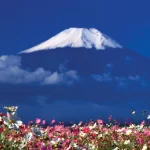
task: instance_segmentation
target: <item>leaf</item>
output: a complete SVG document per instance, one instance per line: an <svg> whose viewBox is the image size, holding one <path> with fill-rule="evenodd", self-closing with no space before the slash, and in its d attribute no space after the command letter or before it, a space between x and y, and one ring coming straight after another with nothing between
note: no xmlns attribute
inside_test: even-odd
<svg viewBox="0 0 150 150"><path fill-rule="evenodd" d="M0 140L4 140L5 136L4 133L0 133Z"/></svg>

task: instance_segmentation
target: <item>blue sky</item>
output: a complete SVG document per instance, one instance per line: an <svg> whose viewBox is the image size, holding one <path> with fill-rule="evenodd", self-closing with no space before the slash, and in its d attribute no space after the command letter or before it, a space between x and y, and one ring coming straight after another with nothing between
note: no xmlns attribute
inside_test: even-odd
<svg viewBox="0 0 150 150"><path fill-rule="evenodd" d="M142 1L138 0L125 0L127 1L113 0L73 0L35 0L29 1L31 0L16 0L10 1L6 0L0 2L0 42L1 46L0 55L9 54L15 54L22 50L33 46L41 42L46 40L54 35L59 32L67 28L72 27L88 27L86 28L94 27L108 35L118 42L123 45L123 46L138 52L145 56L150 57L150 46L149 42L150 28L150 12L149 7L150 3L148 0Z"/></svg>

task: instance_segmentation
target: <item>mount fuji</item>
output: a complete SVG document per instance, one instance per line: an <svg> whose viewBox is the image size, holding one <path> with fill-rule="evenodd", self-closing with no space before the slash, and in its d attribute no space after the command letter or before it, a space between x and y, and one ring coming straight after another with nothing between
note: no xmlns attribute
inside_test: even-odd
<svg viewBox="0 0 150 150"><path fill-rule="evenodd" d="M96 29L94 28L87 29L85 28L71 28L63 31L55 36L44 42L32 48L26 50L20 53L28 53L37 51L41 50L45 50L52 49L68 47L75 48L83 47L88 49L90 48L94 48L98 50L100 50L104 49L108 47L115 48L121 48L121 45L120 45L113 40Z"/></svg>
<svg viewBox="0 0 150 150"><path fill-rule="evenodd" d="M40 67L44 68L46 70L54 71L58 71L61 65L70 70L75 70L81 75L101 74L110 73L114 76L137 76L142 75L146 76L149 71L147 67L150 63L149 59L142 56L133 51L123 47L115 41L106 35L102 33L96 29L92 28L88 29L84 28L70 28L61 32L55 36L44 42L38 45L23 51L18 54L22 57L22 66L26 68L26 67L34 70Z"/></svg>
<svg viewBox="0 0 150 150"><path fill-rule="evenodd" d="M49 103L60 101L60 107L68 107L74 108L74 116L69 113L71 118L76 118L76 103L83 103L83 109L87 106L87 102L90 102L93 107L92 112L88 109L84 115L81 109L80 112L79 117L82 113L85 119L90 116L96 117L99 113L106 117L110 112L120 118L130 114L125 112L130 112L131 109L136 108L140 111L144 108L148 110L149 108L148 104L150 104L147 99L150 99L150 60L147 58L119 44L108 36L93 28L89 29L83 28L71 28L61 32L48 40L36 46L20 52L18 55L21 59L21 66L23 70L28 70L28 72L33 72L35 77L34 81L44 77L45 76L44 72L50 72L50 76L43 81L47 84L38 85L40 84L13 85L12 91L14 91L13 96L19 93L19 98L29 99L30 96L36 100L36 96L42 96L46 104L42 104L44 109ZM61 117L64 112L68 115L67 109L62 109L60 113ZM28 75L29 80L33 80L33 76ZM36 72L37 68L42 68L40 71ZM124 109L124 115L119 113ZM67 100L67 105L62 103ZM105 110L102 105L107 106ZM7 96L11 95L11 91ZM58 106L55 109L51 107L55 111ZM49 107L46 108L50 111ZM94 103L99 105L92 104ZM86 113L89 112L89 115Z"/></svg>

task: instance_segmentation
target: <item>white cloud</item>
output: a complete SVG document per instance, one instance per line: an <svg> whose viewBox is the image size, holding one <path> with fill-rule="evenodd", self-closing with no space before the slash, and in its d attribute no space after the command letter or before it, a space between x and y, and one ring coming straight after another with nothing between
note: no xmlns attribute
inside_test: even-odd
<svg viewBox="0 0 150 150"><path fill-rule="evenodd" d="M139 81L140 80L140 76L136 75L137 76L129 76L128 79L134 81Z"/></svg>
<svg viewBox="0 0 150 150"><path fill-rule="evenodd" d="M17 66L15 67L19 66L17 67L21 66L21 58L17 56L9 55L10 56L4 55L0 57L0 69L8 68L12 66Z"/></svg>
<svg viewBox="0 0 150 150"><path fill-rule="evenodd" d="M100 75L99 74L95 75L92 75L92 78L97 81L100 82L110 82L114 79L113 78L110 74L105 74L107 73Z"/></svg>
<svg viewBox="0 0 150 150"><path fill-rule="evenodd" d="M57 84L62 83L70 85L73 84L74 81L78 81L79 80L79 76L78 76L76 71L70 70L71 71L67 71L63 73L61 73L55 72L51 74L51 75L46 78L45 79L43 83L44 84Z"/></svg>
<svg viewBox="0 0 150 150"><path fill-rule="evenodd" d="M3 83L17 84L30 83L48 84L65 84L69 85L78 80L79 78L76 71L71 71L73 70L63 72L61 73L56 72L52 73L49 71L44 70L43 68L39 68L34 71L29 71L21 68L21 58L18 56L1 56L0 59L0 82Z"/></svg>
<svg viewBox="0 0 150 150"><path fill-rule="evenodd" d="M108 73L109 74L104 73L106 74L96 74L92 75L92 77L95 81L100 82L106 82L104 83L108 82L106 83L110 82L108 83L112 82L117 83L118 87L120 87L127 88L129 84L133 84L133 82L136 83L143 84L144 80L145 79L141 78L142 77L138 75L132 76L123 76L125 77L118 76L114 76Z"/></svg>

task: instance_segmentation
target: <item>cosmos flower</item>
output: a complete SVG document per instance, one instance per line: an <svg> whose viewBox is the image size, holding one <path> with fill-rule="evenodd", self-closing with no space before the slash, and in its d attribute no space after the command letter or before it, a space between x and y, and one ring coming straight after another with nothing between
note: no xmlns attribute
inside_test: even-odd
<svg viewBox="0 0 150 150"><path fill-rule="evenodd" d="M131 110L132 115L136 114L135 113L135 111L133 110Z"/></svg>
<svg viewBox="0 0 150 150"><path fill-rule="evenodd" d="M89 133L90 132L90 128L88 127L86 128L84 128L83 131L85 133Z"/></svg>
<svg viewBox="0 0 150 150"><path fill-rule="evenodd" d="M83 132L81 132L80 131L79 136L84 137L87 135Z"/></svg>
<svg viewBox="0 0 150 150"><path fill-rule="evenodd" d="M130 135L132 133L132 129L131 131L130 129L126 131L126 135Z"/></svg>
<svg viewBox="0 0 150 150"><path fill-rule="evenodd" d="M38 124L42 121L40 120L42 119L36 118L36 122L35 120L36 124Z"/></svg>
<svg viewBox="0 0 150 150"><path fill-rule="evenodd" d="M18 106L12 106L10 107L4 106L4 109L6 109L8 113L9 113L13 115L15 114L18 108Z"/></svg>
<svg viewBox="0 0 150 150"><path fill-rule="evenodd" d="M27 133L24 137L22 141L21 139L21 142L19 146L20 149L22 149L26 146L28 142L30 142L33 136L32 132Z"/></svg>
<svg viewBox="0 0 150 150"><path fill-rule="evenodd" d="M37 127L33 127L31 128L33 133L37 136L43 136L43 133L41 129Z"/></svg>
<svg viewBox="0 0 150 150"><path fill-rule="evenodd" d="M33 134L34 133L31 132L27 133L24 137L26 141L27 142L28 142L32 139L33 135Z"/></svg>
<svg viewBox="0 0 150 150"><path fill-rule="evenodd" d="M150 115L148 115L147 119L149 120L150 119Z"/></svg>
<svg viewBox="0 0 150 150"><path fill-rule="evenodd" d="M97 120L98 125L99 124L103 124L103 121L99 119L100 120Z"/></svg>
<svg viewBox="0 0 150 150"><path fill-rule="evenodd" d="M22 125L22 121L20 120L12 120L4 116L2 117L4 121L4 124L8 126L8 128L12 129L11 128L18 130L16 129L18 129L20 128L18 127Z"/></svg>
<svg viewBox="0 0 150 150"><path fill-rule="evenodd" d="M96 148L96 146L90 143L88 145L88 149L91 150L95 150Z"/></svg>
<svg viewBox="0 0 150 150"><path fill-rule="evenodd" d="M7 111L7 116L2 116L2 118L4 122L4 124L8 126L8 128L12 129L11 128L18 130L19 128L23 123L20 119L19 117L18 119L16 112L18 107L17 106L7 107L6 106L4 107Z"/></svg>
<svg viewBox="0 0 150 150"><path fill-rule="evenodd" d="M142 149L143 150L147 150L147 145L145 144Z"/></svg>
<svg viewBox="0 0 150 150"><path fill-rule="evenodd" d="M51 122L51 124L54 124L55 122L54 118Z"/></svg>
<svg viewBox="0 0 150 150"><path fill-rule="evenodd" d="M117 147L112 150L119 150L119 148Z"/></svg>
<svg viewBox="0 0 150 150"><path fill-rule="evenodd" d="M130 140L125 140L124 143L126 145L130 144Z"/></svg>

